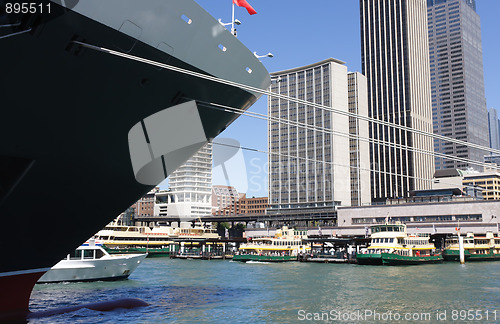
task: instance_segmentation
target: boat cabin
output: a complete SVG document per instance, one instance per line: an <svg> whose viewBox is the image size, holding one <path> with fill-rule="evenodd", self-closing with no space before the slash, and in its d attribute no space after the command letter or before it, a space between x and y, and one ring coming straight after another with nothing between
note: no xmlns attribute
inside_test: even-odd
<svg viewBox="0 0 500 324"><path fill-rule="evenodd" d="M80 260L95 259L99 259L106 255L106 253L102 248L98 247L87 247L85 248L79 248L67 255L66 260Z"/></svg>
<svg viewBox="0 0 500 324"><path fill-rule="evenodd" d="M92 239L80 246L74 251L67 255L66 260L80 260L99 259L109 254L102 248L102 244L96 242Z"/></svg>

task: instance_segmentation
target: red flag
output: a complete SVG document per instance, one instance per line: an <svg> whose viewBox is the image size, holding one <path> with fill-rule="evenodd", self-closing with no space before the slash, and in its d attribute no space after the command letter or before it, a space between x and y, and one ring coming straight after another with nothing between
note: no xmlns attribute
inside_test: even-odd
<svg viewBox="0 0 500 324"><path fill-rule="evenodd" d="M257 13L251 5L245 0L233 0L233 4L236 4L237 6L246 8L249 14L252 15Z"/></svg>

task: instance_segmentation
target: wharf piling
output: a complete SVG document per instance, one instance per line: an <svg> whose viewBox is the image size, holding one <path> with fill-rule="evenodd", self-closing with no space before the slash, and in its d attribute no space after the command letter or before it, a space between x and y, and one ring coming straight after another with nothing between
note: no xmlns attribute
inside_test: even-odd
<svg viewBox="0 0 500 324"><path fill-rule="evenodd" d="M459 234L461 233L458 233L459 237L458 236L459 242L459 259L461 264L463 264L465 263L465 259L464 242L464 237Z"/></svg>

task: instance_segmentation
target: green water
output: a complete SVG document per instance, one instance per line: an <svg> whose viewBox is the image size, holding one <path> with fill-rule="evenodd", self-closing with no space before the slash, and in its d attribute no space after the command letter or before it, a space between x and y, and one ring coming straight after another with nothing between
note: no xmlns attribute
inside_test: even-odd
<svg viewBox="0 0 500 324"><path fill-rule="evenodd" d="M38 320L32 323L65 323L69 322L94 323L138 322L143 323L197 323L201 322L220 323L294 323L315 322L313 319L346 322L389 322L398 320L402 322L456 322L461 320L478 323L489 322L500 322L500 262L481 262L462 265L455 263L399 267L379 266L365 266L346 264L309 264L296 262L272 264L231 262L227 261L175 260L166 258L148 259L126 281L109 282L37 285L32 295L31 306L32 311L128 297L139 298L149 303L149 307L130 310L117 310L110 312L100 312L85 310Z"/></svg>

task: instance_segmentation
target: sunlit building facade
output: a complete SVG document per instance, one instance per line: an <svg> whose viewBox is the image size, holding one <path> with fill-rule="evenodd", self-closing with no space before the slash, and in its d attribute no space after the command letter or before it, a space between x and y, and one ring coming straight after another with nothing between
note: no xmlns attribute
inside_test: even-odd
<svg viewBox="0 0 500 324"><path fill-rule="evenodd" d="M162 200L158 207L159 216L179 217L182 220L189 220L205 216L210 216L212 213L212 203L211 199L212 187L212 144L208 143L169 176L169 191L163 193L156 198Z"/></svg>
<svg viewBox="0 0 500 324"><path fill-rule="evenodd" d="M411 190L430 189L434 172L433 139L423 133L433 133L431 102L426 0L360 0L361 45L362 71L367 78L368 88L368 112L370 117L381 122L369 122L369 136L374 141L370 143L372 202L384 202L386 198L408 196Z"/></svg>
<svg viewBox="0 0 500 324"><path fill-rule="evenodd" d="M349 74L344 62L331 58L314 64L283 71L271 73L272 84L271 91L277 94L291 97L313 103L312 105L294 102L281 98L270 96L268 102L268 112L271 117L268 127L269 165L269 213L278 210L283 214L288 210L306 210L317 212L324 210L333 211L333 206L359 204L365 195L357 192L353 200L351 189L361 190L363 184L370 183L367 176L364 181L357 179L367 173L357 172L360 167L369 168L368 150L364 151L364 156L358 152L363 148L356 136L350 136L350 130L357 131L364 127L363 136L367 136L367 123L348 118L348 112L366 112L366 79L360 74ZM357 169L351 173L351 158L356 162ZM351 188L351 176L356 178L356 185ZM332 108L341 113L335 113L324 106Z"/></svg>

